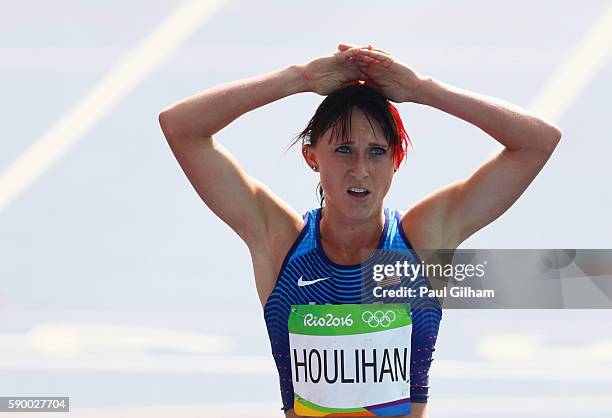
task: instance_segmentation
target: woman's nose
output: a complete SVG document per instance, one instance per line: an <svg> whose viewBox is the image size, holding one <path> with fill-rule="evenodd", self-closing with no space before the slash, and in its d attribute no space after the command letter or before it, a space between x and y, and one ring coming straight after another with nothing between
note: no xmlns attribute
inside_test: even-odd
<svg viewBox="0 0 612 418"><path fill-rule="evenodd" d="M363 178L369 176L369 167L368 163L367 158L362 156L356 155L351 164L350 171L353 176L357 178Z"/></svg>

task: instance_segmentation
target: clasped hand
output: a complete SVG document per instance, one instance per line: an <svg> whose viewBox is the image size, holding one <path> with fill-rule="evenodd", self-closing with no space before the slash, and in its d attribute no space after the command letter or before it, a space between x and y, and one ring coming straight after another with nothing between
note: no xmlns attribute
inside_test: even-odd
<svg viewBox="0 0 612 418"><path fill-rule="evenodd" d="M302 67L308 83L308 89L321 95L327 95L336 90L355 83L368 85L378 91L389 100L396 102L417 102L419 90L425 79L413 69L397 60L389 53L371 46L361 47L340 43L337 52L331 55L317 58Z"/></svg>

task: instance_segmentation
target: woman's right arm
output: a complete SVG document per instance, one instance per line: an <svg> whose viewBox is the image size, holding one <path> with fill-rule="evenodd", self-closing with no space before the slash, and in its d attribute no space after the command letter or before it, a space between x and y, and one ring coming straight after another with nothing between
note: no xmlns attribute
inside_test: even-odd
<svg viewBox="0 0 612 418"><path fill-rule="evenodd" d="M159 120L164 133L169 141L178 141L195 137L209 138L240 116L252 110L277 100L296 93L308 91L309 85L304 73L304 66L298 65L293 65L283 69L262 75L242 80L235 81L214 87L194 96L182 100L161 112Z"/></svg>
<svg viewBox="0 0 612 418"><path fill-rule="evenodd" d="M244 113L279 99L308 89L302 69L298 66L291 66L281 70L244 80L235 81L212 88L201 93L178 102L160 113L159 121L164 134L175 157L194 188L203 201L214 213L234 230L250 246L266 238L269 221L273 215L286 215L291 209L269 191L264 185L247 175L228 151L211 137Z"/></svg>
<svg viewBox="0 0 612 418"><path fill-rule="evenodd" d="M290 224L301 217L261 183L247 175L229 152L213 139L213 135L237 118L247 112L292 94L308 91L324 94L354 82L360 75L357 64L349 58L356 54L354 49L315 59L305 65L292 65L283 69L259 76L220 85L178 102L161 112L159 116L160 125L172 151L189 180L206 205L241 237L252 250L252 245L268 241L275 231L284 226L282 222Z"/></svg>

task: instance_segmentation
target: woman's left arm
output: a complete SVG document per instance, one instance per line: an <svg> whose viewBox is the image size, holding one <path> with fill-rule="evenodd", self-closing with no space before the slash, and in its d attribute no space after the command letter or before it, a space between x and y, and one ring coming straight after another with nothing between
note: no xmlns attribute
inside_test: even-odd
<svg viewBox="0 0 612 418"><path fill-rule="evenodd" d="M432 195L430 204L446 210L433 212L441 215L440 219L434 220L454 248L474 233L498 218L517 201L545 165L561 138L561 131L555 126L532 113L504 101L459 89L430 78L424 80L420 92L419 103L431 106L460 118L480 128L504 146L502 150L487 161L470 176L464 180L454 183ZM425 200L422 205L429 204Z"/></svg>
<svg viewBox="0 0 612 418"><path fill-rule="evenodd" d="M561 131L554 125L526 110L501 100L454 87L429 77L424 77L383 51L364 48L359 56L363 72L369 80L370 84L391 100L413 102L431 106L460 118L480 128L504 146L503 150L483 164L476 172L466 179L450 184L429 196L415 207L415 212L431 214L436 219L428 219L430 225L437 225L446 247L456 247L471 235L502 215L522 194L544 166L561 138Z"/></svg>

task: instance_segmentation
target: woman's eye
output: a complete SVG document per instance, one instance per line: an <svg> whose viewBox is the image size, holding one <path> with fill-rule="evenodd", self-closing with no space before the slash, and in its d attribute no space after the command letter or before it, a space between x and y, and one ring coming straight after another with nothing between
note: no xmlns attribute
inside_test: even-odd
<svg viewBox="0 0 612 418"><path fill-rule="evenodd" d="M379 155L383 155L387 152L386 151L384 148L376 147L374 148L372 148L371 152L374 154Z"/></svg>
<svg viewBox="0 0 612 418"><path fill-rule="evenodd" d="M341 146L335 149L336 152L344 153L348 153L350 152L350 148L347 146Z"/></svg>

